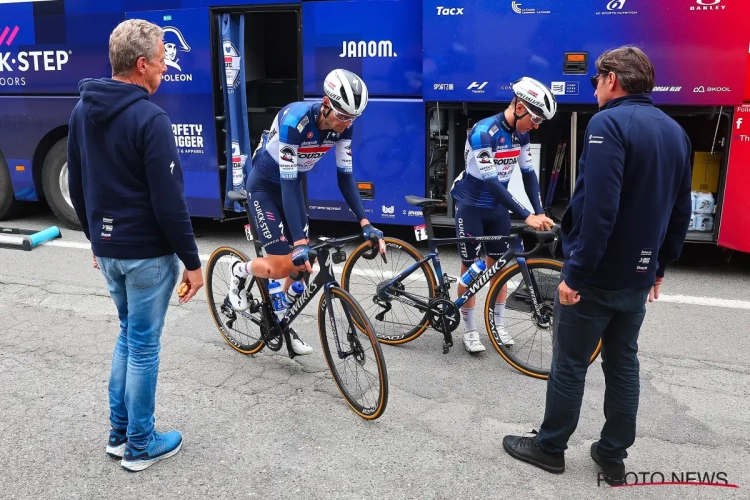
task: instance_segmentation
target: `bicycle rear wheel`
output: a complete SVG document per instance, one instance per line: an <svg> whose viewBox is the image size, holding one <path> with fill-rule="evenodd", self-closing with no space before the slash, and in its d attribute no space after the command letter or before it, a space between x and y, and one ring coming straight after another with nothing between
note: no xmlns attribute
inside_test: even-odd
<svg viewBox="0 0 750 500"><path fill-rule="evenodd" d="M498 279L490 288L485 305L485 323L491 341L496 350L504 360L520 372L532 377L545 379L549 376L552 356L553 326L553 307L563 265L560 261L545 259L527 259L526 263L530 274L535 284L534 293L541 312L541 320L537 319L527 284L524 279L519 264L515 263L504 270ZM496 302L500 293L507 284L507 295L503 323L506 330L515 343L511 346L506 346L501 340L495 326L494 314ZM597 358L602 346L601 339L590 360L591 364Z"/></svg>
<svg viewBox="0 0 750 500"><path fill-rule="evenodd" d="M422 259L418 250L408 243L400 239L385 237L387 265L379 256L372 260L365 259L363 254L372 249L368 243L363 243L351 253L345 264L341 278L341 287L354 296L370 319L380 342L391 345L406 343L416 339L426 331L429 325L429 313L423 313L411 305L395 300L380 300L377 296L377 285L388 280ZM419 299L426 303L435 296L437 280L427 260L410 274L390 287L393 294L401 294Z"/></svg>
<svg viewBox="0 0 750 500"><path fill-rule="evenodd" d="M388 380L385 362L380 347L369 320L356 300L345 290L336 286L330 286L332 314L330 314L325 292L321 298L318 310L318 325L320 338L326 361L340 392L354 412L364 419L371 420L379 418L386 409L388 397ZM348 387L349 374L355 383L365 382L367 386Z"/></svg>
<svg viewBox="0 0 750 500"><path fill-rule="evenodd" d="M212 317L219 331L227 343L234 349L243 354L254 354L260 351L265 345L261 336L261 308L262 296L258 282L252 275L247 277L245 287L247 291L249 308L244 311L236 311L232 308L228 296L231 280L231 266L238 261L246 262L250 259L242 252L230 247L220 247L213 252L207 262L205 279L207 300Z"/></svg>

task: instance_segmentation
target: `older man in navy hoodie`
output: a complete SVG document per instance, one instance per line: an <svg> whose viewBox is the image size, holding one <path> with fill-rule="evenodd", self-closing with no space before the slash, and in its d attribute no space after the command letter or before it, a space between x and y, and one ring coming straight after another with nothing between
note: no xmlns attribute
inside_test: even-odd
<svg viewBox="0 0 750 500"><path fill-rule="evenodd" d="M504 449L512 456L553 473L565 472L564 454L569 438L577 427L590 357L602 339L602 367L605 378L604 412L606 421L598 441L591 445L590 456L602 469L605 480L611 484L622 483L626 450L634 443L639 395L638 335L645 316L645 303L657 298L668 265L679 257L687 231L691 212L691 145L685 132L675 121L653 106L650 94L654 84L654 69L648 57L638 48L626 46L606 52L598 58L592 82L600 109L588 125L574 193L562 221L563 250L566 258L555 304L554 342L552 366L547 385L545 420L534 437L505 436Z"/></svg>
<svg viewBox="0 0 750 500"><path fill-rule="evenodd" d="M183 176L170 121L165 112L148 99L158 88L165 71L163 33L160 27L142 20L128 20L117 26L111 35L109 54L113 72L112 78L84 79L79 84L81 98L73 110L69 125L68 148L69 187L72 202L86 236L91 242L96 266L103 274L118 311L121 329L113 354L109 387L111 429L106 450L109 455L122 458L121 467L133 471L142 470L159 460L173 456L180 448L183 436L177 431L159 433L154 430L155 395L159 364L160 340L169 301L179 278L180 260L186 267L182 280L190 289L179 301L183 303L191 299L203 284L200 261L184 194Z"/></svg>

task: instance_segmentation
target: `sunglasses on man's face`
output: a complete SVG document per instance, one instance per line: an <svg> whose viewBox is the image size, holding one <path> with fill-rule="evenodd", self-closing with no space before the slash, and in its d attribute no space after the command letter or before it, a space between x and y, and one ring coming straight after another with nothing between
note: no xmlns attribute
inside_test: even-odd
<svg viewBox="0 0 750 500"><path fill-rule="evenodd" d="M536 125L540 125L544 120L545 119L541 117L536 115L532 112L530 111L528 107L524 105L524 107L526 111L530 116L532 123Z"/></svg>
<svg viewBox="0 0 750 500"><path fill-rule="evenodd" d="M598 89L599 76L601 76L598 74L591 77L591 83L593 87L595 90Z"/></svg>
<svg viewBox="0 0 750 500"><path fill-rule="evenodd" d="M333 106L329 106L334 116L339 120L343 122L351 122L355 120L357 116L353 116L338 110L334 107Z"/></svg>

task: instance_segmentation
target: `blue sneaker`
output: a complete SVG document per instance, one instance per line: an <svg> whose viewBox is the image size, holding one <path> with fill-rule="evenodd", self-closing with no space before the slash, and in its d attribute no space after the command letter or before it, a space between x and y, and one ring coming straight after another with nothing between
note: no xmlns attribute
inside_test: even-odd
<svg viewBox="0 0 750 500"><path fill-rule="evenodd" d="M127 442L126 431L121 431L110 429L108 444L107 443L106 452L109 456L117 458L122 458L124 454Z"/></svg>
<svg viewBox="0 0 750 500"><path fill-rule="evenodd" d="M134 447L128 442L122 459L121 466L127 470L135 472L143 470L152 465L158 461L168 458L176 454L180 450L182 442L182 436L180 432L175 430L163 433L154 432L154 437L146 447L142 449L138 449Z"/></svg>

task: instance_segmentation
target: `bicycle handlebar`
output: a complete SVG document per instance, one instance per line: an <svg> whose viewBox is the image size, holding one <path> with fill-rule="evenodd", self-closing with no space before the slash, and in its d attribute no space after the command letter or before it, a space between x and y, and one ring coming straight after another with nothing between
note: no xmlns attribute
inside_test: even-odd
<svg viewBox="0 0 750 500"><path fill-rule="evenodd" d="M515 255L519 257L527 257L532 255L539 251L544 246L548 244L556 243L558 237L561 230L561 225L556 225L547 231L538 231L528 226L520 228L518 228L515 234L519 234L522 232L528 234L533 234L537 239L537 245L529 251L525 252L517 252Z"/></svg>

